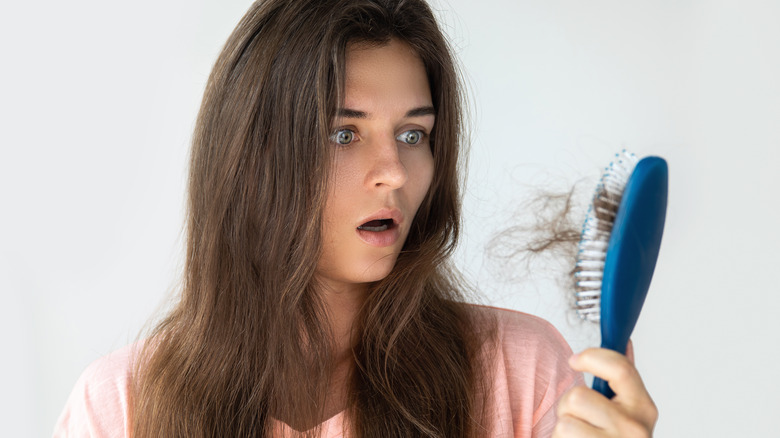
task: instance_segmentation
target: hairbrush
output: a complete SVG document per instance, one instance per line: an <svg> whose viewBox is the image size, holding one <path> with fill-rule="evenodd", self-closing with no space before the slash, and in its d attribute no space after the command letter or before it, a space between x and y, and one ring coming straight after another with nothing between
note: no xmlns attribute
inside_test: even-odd
<svg viewBox="0 0 780 438"><path fill-rule="evenodd" d="M623 150L607 168L597 188L583 226L574 273L576 299L575 308L581 318L600 323L602 346L625 355L629 339L638 319L650 285L658 255L665 222L668 188L668 166L664 159L652 156L640 160L633 154ZM595 377L592 388L611 399L615 395L606 381Z"/></svg>

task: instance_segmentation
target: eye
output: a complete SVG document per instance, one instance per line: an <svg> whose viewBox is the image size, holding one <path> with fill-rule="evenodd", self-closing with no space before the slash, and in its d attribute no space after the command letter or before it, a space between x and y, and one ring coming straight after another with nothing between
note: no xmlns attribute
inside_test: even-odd
<svg viewBox="0 0 780 438"><path fill-rule="evenodd" d="M398 140L411 145L416 145L421 142L425 135L424 131L418 130L410 130L402 133L395 138Z"/></svg>
<svg viewBox="0 0 780 438"><path fill-rule="evenodd" d="M331 134L330 140L335 143L341 145L347 145L351 143L354 139L355 134L352 130L348 129L340 129Z"/></svg>

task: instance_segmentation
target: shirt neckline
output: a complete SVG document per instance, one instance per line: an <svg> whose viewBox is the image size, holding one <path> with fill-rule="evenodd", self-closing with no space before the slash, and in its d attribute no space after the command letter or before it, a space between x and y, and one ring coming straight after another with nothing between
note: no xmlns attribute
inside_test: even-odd
<svg viewBox="0 0 780 438"><path fill-rule="evenodd" d="M312 428L305 431L299 431L283 421L277 419L272 417L272 421L275 422L274 430L275 429L279 428L297 433L302 433L307 432L317 427L321 427L321 437L326 438L341 436L341 435L336 434L342 432L343 418L346 410L342 410Z"/></svg>

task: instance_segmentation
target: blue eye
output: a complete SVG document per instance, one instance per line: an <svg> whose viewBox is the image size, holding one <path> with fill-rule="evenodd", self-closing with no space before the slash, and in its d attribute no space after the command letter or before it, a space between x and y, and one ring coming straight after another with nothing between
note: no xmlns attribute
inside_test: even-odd
<svg viewBox="0 0 780 438"><path fill-rule="evenodd" d="M416 145L420 143L424 137L424 132L420 130L410 130L402 133L395 139L411 145Z"/></svg>
<svg viewBox="0 0 780 438"><path fill-rule="evenodd" d="M347 145L351 143L354 139L354 132L348 129L340 129L331 134L330 140L335 143L341 145Z"/></svg>

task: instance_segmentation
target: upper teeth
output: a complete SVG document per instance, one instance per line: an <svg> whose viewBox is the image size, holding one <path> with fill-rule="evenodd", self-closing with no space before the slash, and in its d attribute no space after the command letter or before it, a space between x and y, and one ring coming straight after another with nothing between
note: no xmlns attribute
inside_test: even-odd
<svg viewBox="0 0 780 438"><path fill-rule="evenodd" d="M392 220L388 219L381 219L367 222L367 224L373 222L379 221L381 224L377 226L370 226L365 224L358 227L358 229L368 231L376 232L383 231L387 230L392 222Z"/></svg>

